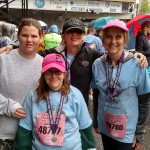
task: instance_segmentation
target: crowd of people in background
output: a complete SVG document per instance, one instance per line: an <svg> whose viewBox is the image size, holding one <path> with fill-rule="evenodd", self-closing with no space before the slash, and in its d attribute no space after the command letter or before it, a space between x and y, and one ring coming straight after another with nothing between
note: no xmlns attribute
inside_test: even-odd
<svg viewBox="0 0 150 150"><path fill-rule="evenodd" d="M105 48L103 46L101 39L99 37L95 36L95 29L93 28L88 28L87 30L87 34L84 38L85 45L88 46L89 46L93 49L101 52L105 52Z"/></svg>
<svg viewBox="0 0 150 150"><path fill-rule="evenodd" d="M58 33L58 29L57 25L52 25L50 28L50 33L49 34L45 34L44 37L44 39L45 49L49 49L54 47L59 46L62 40L62 38L60 34Z"/></svg>
<svg viewBox="0 0 150 150"><path fill-rule="evenodd" d="M150 31L150 21L143 23L140 31L137 36L136 47L138 52L131 53L126 51L125 47L128 41L128 29L123 21L117 19L111 20L102 28L95 29L89 28L86 36L86 31L84 23L80 20L76 18L71 18L63 24L61 36L59 32L58 26L54 24L49 28L46 26L41 26L37 20L30 18L25 18L19 24L17 37L20 45L16 45L12 42L3 45L0 51L0 85L0 150L40 150L44 149L73 150L96 150L96 143L93 134L93 127L95 132L101 135L104 150L133 150L142 150L143 142L143 131L149 117L150 111L150 82L148 72L149 61L145 57L149 57L150 45L148 38ZM88 109L89 92L92 88L93 98L93 121L91 118Z"/></svg>
<svg viewBox="0 0 150 150"><path fill-rule="evenodd" d="M4 24L1 24L1 33L0 44L0 48L4 47L8 45L15 44L12 39L13 30L14 29L9 26L11 25L6 24L2 23Z"/></svg>

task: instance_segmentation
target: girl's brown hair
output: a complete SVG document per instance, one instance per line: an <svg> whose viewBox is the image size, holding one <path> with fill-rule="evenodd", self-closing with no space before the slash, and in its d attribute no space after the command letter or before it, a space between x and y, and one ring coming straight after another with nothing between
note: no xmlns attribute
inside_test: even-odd
<svg viewBox="0 0 150 150"><path fill-rule="evenodd" d="M37 97L37 102L40 102L42 99L47 100L47 98L49 94L50 89L49 88L45 80L45 74L44 72L41 76L41 78L39 80L39 84L37 88L36 87ZM70 84L68 80L67 75L65 75L65 77L63 81L63 83L60 89L60 92L65 96L67 96L70 91Z"/></svg>
<svg viewBox="0 0 150 150"><path fill-rule="evenodd" d="M39 35L42 36L41 26L40 25L37 20L36 20L32 18L26 18L22 19L22 20L18 27L18 35L19 35L21 31L24 26L33 26L37 28L39 32Z"/></svg>

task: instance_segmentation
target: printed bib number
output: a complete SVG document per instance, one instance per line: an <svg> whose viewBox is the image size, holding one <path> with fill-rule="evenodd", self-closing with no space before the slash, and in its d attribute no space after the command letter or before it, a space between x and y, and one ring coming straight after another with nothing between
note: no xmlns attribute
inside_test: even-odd
<svg viewBox="0 0 150 150"><path fill-rule="evenodd" d="M119 138L124 138L126 135L126 115L124 114L114 114L107 112L104 113L104 114L106 126L106 128L109 133L112 137Z"/></svg>
<svg viewBox="0 0 150 150"><path fill-rule="evenodd" d="M49 120L49 116L48 113L37 113L36 120L36 133L38 136L42 144L54 146L63 146L64 136L64 132L66 117L64 114L61 114L59 123L55 134L53 136L52 131L52 130L50 126ZM55 121L56 115L57 114L53 114L53 117Z"/></svg>

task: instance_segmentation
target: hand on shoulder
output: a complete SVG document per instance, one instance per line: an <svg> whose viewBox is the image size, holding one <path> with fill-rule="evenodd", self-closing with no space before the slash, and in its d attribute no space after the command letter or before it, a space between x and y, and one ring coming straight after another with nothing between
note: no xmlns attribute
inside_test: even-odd
<svg viewBox="0 0 150 150"><path fill-rule="evenodd" d="M0 54L4 52L5 51L7 55L13 48L13 45L8 45L2 48L0 48Z"/></svg>

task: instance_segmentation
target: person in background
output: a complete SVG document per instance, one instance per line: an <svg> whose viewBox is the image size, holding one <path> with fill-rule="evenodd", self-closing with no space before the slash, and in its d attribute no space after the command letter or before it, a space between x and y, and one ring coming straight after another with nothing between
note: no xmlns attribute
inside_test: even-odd
<svg viewBox="0 0 150 150"><path fill-rule="evenodd" d="M140 29L142 30L140 31L139 31L136 37L135 50L143 54L147 57L149 67L150 65L150 43L148 37L148 36L150 33L150 21L144 21L141 25Z"/></svg>
<svg viewBox="0 0 150 150"><path fill-rule="evenodd" d="M37 49L37 52L42 50L46 50L45 49L44 36L47 34L49 34L49 29L47 25L44 25L44 26L38 21L41 27L42 37L39 45Z"/></svg>
<svg viewBox="0 0 150 150"><path fill-rule="evenodd" d="M8 54L4 53L0 54L0 150L12 150L12 144L15 137L18 125L18 119L26 117L26 112L23 110L22 105L24 102L27 95L30 90L37 86L38 81L41 75L42 62L43 58L39 55L36 52L41 39L41 28L36 20L29 18L22 20L18 28L18 32L17 36L20 44L18 49L14 49Z"/></svg>
<svg viewBox="0 0 150 150"><path fill-rule="evenodd" d="M59 29L58 34L62 35L62 29Z"/></svg>
<svg viewBox="0 0 150 150"><path fill-rule="evenodd" d="M82 146L83 142L86 146L85 150L91 149L96 150L95 143L93 147L92 142L94 141L94 137L92 133L92 121L89 114L85 101L80 91L76 88L70 85L67 76L66 70L66 66L64 58L59 54L52 53L46 56L43 61L42 66L42 74L37 88L29 93L24 104L24 109L27 114L26 118L20 120L18 130L14 144L14 150L21 150L25 149L30 150L47 150L51 149L51 150L55 149L60 150L82 150ZM86 144L85 141L81 141L80 132L84 133L85 137L88 141Z"/></svg>
<svg viewBox="0 0 150 150"><path fill-rule="evenodd" d="M57 25L52 25L50 28L50 33L45 35L44 37L45 49L48 49L53 48L60 45L60 44L62 40L61 34L60 36L58 33L58 29Z"/></svg>
<svg viewBox="0 0 150 150"><path fill-rule="evenodd" d="M41 26L42 29L44 33L42 34L45 35L50 33L50 32L49 28L46 24L45 26Z"/></svg>
<svg viewBox="0 0 150 150"><path fill-rule="evenodd" d="M37 51L45 50L44 35L45 33L44 29L41 28L41 31L42 35L40 43L37 49Z"/></svg>
<svg viewBox="0 0 150 150"><path fill-rule="evenodd" d="M95 29L91 27L92 28L87 28L87 36L84 37L84 39L85 45L90 47L91 49L96 50L100 52L106 53L105 52L105 48L103 46L102 42L100 38L94 35L95 33ZM89 91L89 100L93 100L93 91L91 88Z"/></svg>
<svg viewBox="0 0 150 150"><path fill-rule="evenodd" d="M146 68L141 68L137 66L138 59L133 59L133 54L124 50L124 48L128 40L128 29L123 21L116 19L108 22L104 27L102 33L102 40L105 47L107 51L107 54L95 60L93 64L92 71L93 71L92 86L93 88L97 88L99 90L98 105L93 107L97 112L97 118L98 124L96 131L100 130L102 139L104 150L132 150L134 145L136 150L142 150L142 146L138 142L133 144L134 140L135 132L139 134L141 130L143 130L148 118L150 111L150 82L148 72ZM142 101L138 100L138 97L143 95L146 97Z"/></svg>
<svg viewBox="0 0 150 150"><path fill-rule="evenodd" d="M13 29L10 27L9 26L8 24L7 26L7 22L6 24L2 24L2 37L0 39L0 48L2 48L6 46L11 44L15 45L15 44L12 40L11 38L13 33Z"/></svg>
<svg viewBox="0 0 150 150"><path fill-rule="evenodd" d="M99 37L102 42L102 38L101 40L102 33L102 29L104 28L100 27L96 29L96 35L95 36ZM104 50L106 51L104 47L103 45Z"/></svg>
<svg viewBox="0 0 150 150"><path fill-rule="evenodd" d="M84 37L84 41L86 46L89 46L93 49L101 52L105 52L105 50L103 46L102 42L100 38L94 35L95 31L95 29L93 28L88 28L87 32L87 36Z"/></svg>
<svg viewBox="0 0 150 150"><path fill-rule="evenodd" d="M102 29L104 28L100 27L102 28L97 28L96 31L96 36L98 36L101 40L102 33Z"/></svg>

